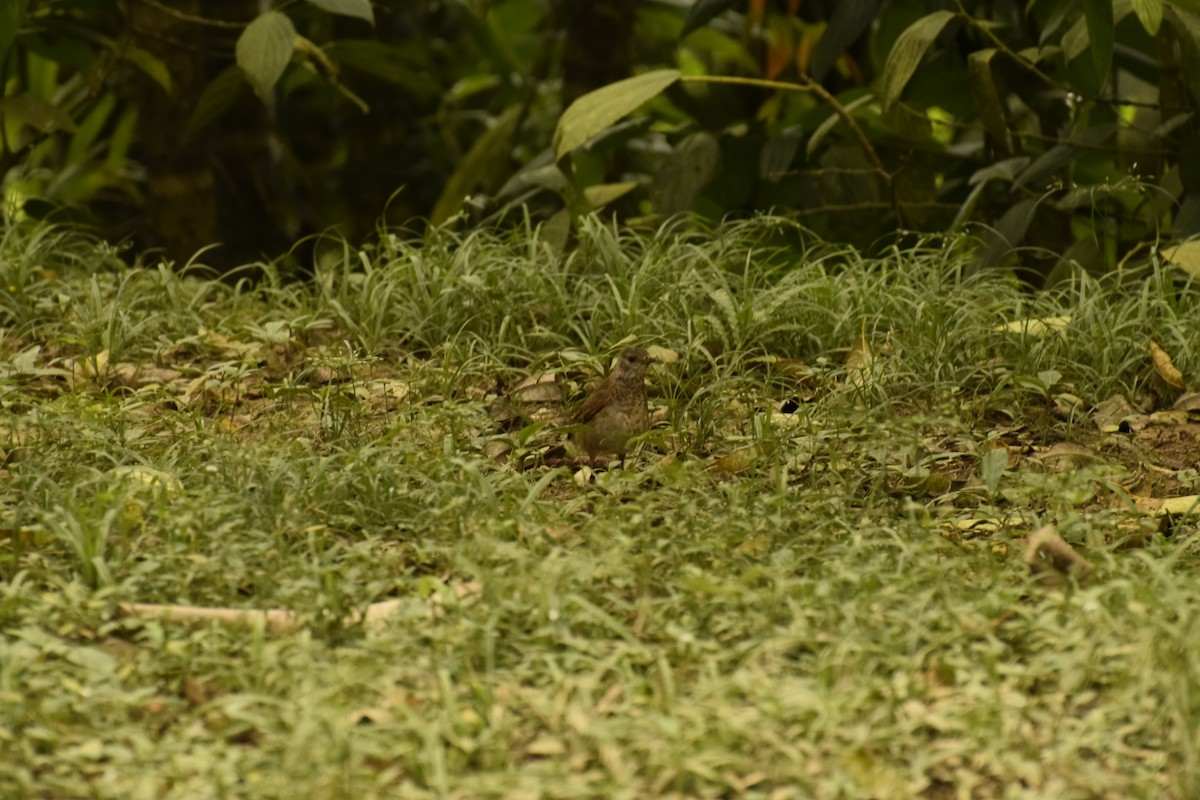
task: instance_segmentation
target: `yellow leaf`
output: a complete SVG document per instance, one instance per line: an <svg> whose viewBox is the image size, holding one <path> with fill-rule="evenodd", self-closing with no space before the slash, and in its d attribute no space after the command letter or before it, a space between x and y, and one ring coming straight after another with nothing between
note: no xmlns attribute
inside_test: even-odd
<svg viewBox="0 0 1200 800"><path fill-rule="evenodd" d="M1189 274L1195 277L1200 277L1200 241L1191 241L1162 250L1162 255L1165 260L1179 267Z"/></svg>
<svg viewBox="0 0 1200 800"><path fill-rule="evenodd" d="M1174 388L1182 390L1186 388L1181 372L1175 367L1169 355L1156 341L1152 339L1149 346L1149 354L1156 373L1169 385Z"/></svg>

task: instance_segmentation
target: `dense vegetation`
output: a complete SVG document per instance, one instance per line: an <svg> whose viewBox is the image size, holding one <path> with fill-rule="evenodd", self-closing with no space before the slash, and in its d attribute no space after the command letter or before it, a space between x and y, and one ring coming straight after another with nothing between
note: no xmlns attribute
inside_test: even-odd
<svg viewBox="0 0 1200 800"><path fill-rule="evenodd" d="M381 212L393 224L505 224L530 213L566 244L584 214L599 208L641 225L684 211L715 219L774 208L830 239L871 247L898 228L925 231L971 230L984 236L973 269L1020 262L1034 280L1058 281L1078 265L1095 273L1146 260L1151 245L1200 231L1200 131L1195 113L1200 87L1200 5L1194 0L1020 0L864 0L860 2L566 2L562 0L434 0L373 6L365 0L312 0L261 13L257 2L159 4L156 0L0 0L0 56L4 79L2 163L7 200L38 216L56 208L89 209L115 240L134 233L135 250L160 246L178 263L218 241L205 260L228 267L286 251L304 234L337 226L355 242L370 234ZM573 130L559 116L574 100L635 74L652 80L608 94L638 100ZM311 271L310 253L301 252L298 265Z"/></svg>

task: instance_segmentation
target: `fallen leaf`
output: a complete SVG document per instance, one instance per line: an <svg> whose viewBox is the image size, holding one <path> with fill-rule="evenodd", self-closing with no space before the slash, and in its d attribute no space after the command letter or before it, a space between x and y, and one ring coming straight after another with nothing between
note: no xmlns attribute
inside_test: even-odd
<svg viewBox="0 0 1200 800"><path fill-rule="evenodd" d="M1045 464L1055 470L1062 471L1087 465L1101 460L1101 456L1089 448L1071 442L1062 442L1053 445L1047 449L1035 452L1032 458Z"/></svg>
<svg viewBox="0 0 1200 800"><path fill-rule="evenodd" d="M523 379L511 392L512 399L523 403L536 404L559 403L563 401L564 393L555 373L539 373Z"/></svg>
<svg viewBox="0 0 1200 800"><path fill-rule="evenodd" d="M1090 562L1078 554L1060 535L1052 524L1047 524L1032 534L1027 541L1024 556L1024 560L1033 574L1043 581L1052 584L1059 583L1072 574L1081 582L1094 567Z"/></svg>
<svg viewBox="0 0 1200 800"><path fill-rule="evenodd" d="M995 330L1002 332L1015 333L1038 337L1044 337L1054 333L1062 333L1071 321L1071 315L1059 316L1018 320L996 326Z"/></svg>
<svg viewBox="0 0 1200 800"><path fill-rule="evenodd" d="M1179 267L1194 277L1200 277L1200 241L1191 241L1162 250L1161 254L1165 260Z"/></svg>
<svg viewBox="0 0 1200 800"><path fill-rule="evenodd" d="M1158 516L1171 515L1176 516L1180 515L1200 513L1200 494L1165 498L1137 498L1134 503L1136 508L1140 511Z"/></svg>
<svg viewBox="0 0 1200 800"><path fill-rule="evenodd" d="M657 362L665 364L674 364L679 362L679 356L677 352L660 346L652 345L645 348L647 351Z"/></svg>
<svg viewBox="0 0 1200 800"><path fill-rule="evenodd" d="M865 330L860 334L860 338L848 353L845 363L848 383L860 389L865 388L873 377L876 357L867 338Z"/></svg>
<svg viewBox="0 0 1200 800"><path fill-rule="evenodd" d="M1188 391L1181 395L1172 405L1172 410L1192 412L1200 412L1200 393Z"/></svg>
<svg viewBox="0 0 1200 800"><path fill-rule="evenodd" d="M1171 387L1181 390L1186 388L1182 374L1174 365L1168 353L1152 338L1149 345L1149 354L1156 374Z"/></svg>
<svg viewBox="0 0 1200 800"><path fill-rule="evenodd" d="M1106 400L1098 404L1094 409L1091 416L1098 428L1105 432L1114 432L1120 429L1121 422L1127 418L1136 415L1137 411L1133 406L1123 395L1115 394Z"/></svg>

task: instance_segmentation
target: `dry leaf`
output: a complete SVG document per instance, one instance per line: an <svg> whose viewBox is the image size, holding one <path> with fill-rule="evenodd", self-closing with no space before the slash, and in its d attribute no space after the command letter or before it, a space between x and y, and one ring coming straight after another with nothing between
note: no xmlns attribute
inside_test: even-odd
<svg viewBox="0 0 1200 800"><path fill-rule="evenodd" d="M864 330L861 334L859 340L851 349L846 360L846 368L848 383L860 389L865 388L873 376L876 359Z"/></svg>
<svg viewBox="0 0 1200 800"><path fill-rule="evenodd" d="M1156 373L1161 378L1171 387L1181 390L1187 389L1182 374L1174 365L1168 353L1152 338L1149 345L1149 354Z"/></svg>
<svg viewBox="0 0 1200 800"><path fill-rule="evenodd" d="M740 474L750 469L762 459L774 454L776 447L775 442L760 442L753 445L739 448L710 462L706 468L709 473L716 473L730 475Z"/></svg>
<svg viewBox="0 0 1200 800"><path fill-rule="evenodd" d="M679 356L677 352L666 348L652 345L645 348L647 351L657 362L665 364L673 364L679 362Z"/></svg>
<svg viewBox="0 0 1200 800"><path fill-rule="evenodd" d="M523 403L538 404L562 403L564 395L561 384L557 380L556 373L541 373L524 378L511 392L512 399Z"/></svg>
<svg viewBox="0 0 1200 800"><path fill-rule="evenodd" d="M1161 254L1165 260L1179 267L1194 277L1200 277L1200 241L1192 241L1162 250Z"/></svg>
<svg viewBox="0 0 1200 800"><path fill-rule="evenodd" d="M1062 538L1053 525L1047 524L1032 534L1027 541L1024 558L1032 573L1045 582L1053 584L1060 582L1072 573L1081 582L1093 568L1092 564L1080 555Z"/></svg>
<svg viewBox="0 0 1200 800"><path fill-rule="evenodd" d="M1038 337L1044 337L1057 332L1060 336L1072 319L1070 315L1050 317L1018 320L996 326L995 330L1002 332L1015 333Z"/></svg>
<svg viewBox="0 0 1200 800"><path fill-rule="evenodd" d="M1078 444L1067 442L1060 442L1044 450L1040 450L1034 454L1033 458L1058 471L1085 466L1101 460L1101 456L1093 450Z"/></svg>
<svg viewBox="0 0 1200 800"><path fill-rule="evenodd" d="M1171 410L1193 412L1200 412L1200 393L1190 391L1183 393L1173 404Z"/></svg>
<svg viewBox="0 0 1200 800"><path fill-rule="evenodd" d="M1138 413L1124 395L1115 394L1096 406L1092 413L1092 419L1100 430L1107 432L1114 432L1119 430L1121 421Z"/></svg>
<svg viewBox="0 0 1200 800"><path fill-rule="evenodd" d="M1173 515L1173 516L1200 513L1200 495L1185 496L1162 498L1135 498L1135 507L1140 511L1158 516Z"/></svg>

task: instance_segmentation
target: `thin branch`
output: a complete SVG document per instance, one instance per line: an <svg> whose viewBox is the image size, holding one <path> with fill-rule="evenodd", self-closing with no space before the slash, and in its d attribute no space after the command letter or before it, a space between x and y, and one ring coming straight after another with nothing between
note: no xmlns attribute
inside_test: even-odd
<svg viewBox="0 0 1200 800"><path fill-rule="evenodd" d="M190 14L169 7L155 0L138 0L136 1L151 7L166 15L185 22L215 27L240 30L246 27L247 22L234 22L203 17Z"/></svg>
<svg viewBox="0 0 1200 800"><path fill-rule="evenodd" d="M892 176L883 164L871 143L853 117L841 103L823 87L806 76L802 76L803 83L793 83L761 79L730 76L681 76L681 82L720 83L755 86L786 91L810 92L831 108L847 126L872 164L876 173L883 181L892 200L892 208L898 216L903 224L907 225L906 216L896 200Z"/></svg>

